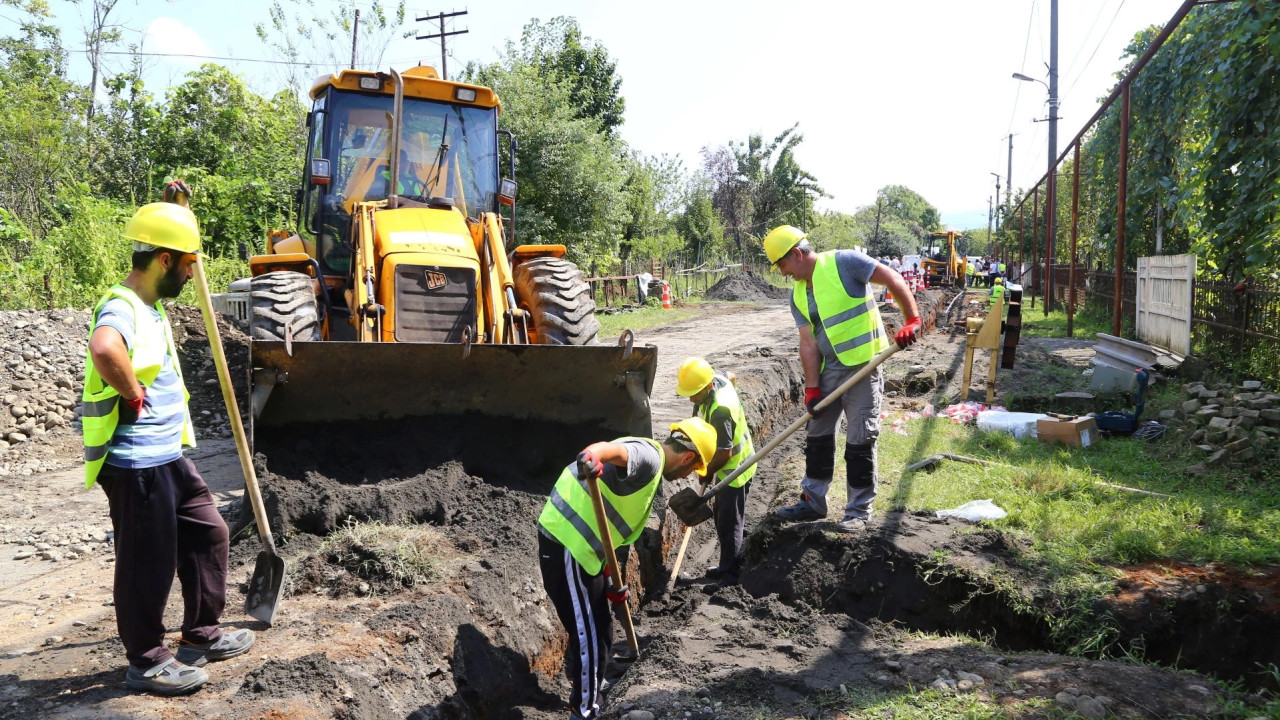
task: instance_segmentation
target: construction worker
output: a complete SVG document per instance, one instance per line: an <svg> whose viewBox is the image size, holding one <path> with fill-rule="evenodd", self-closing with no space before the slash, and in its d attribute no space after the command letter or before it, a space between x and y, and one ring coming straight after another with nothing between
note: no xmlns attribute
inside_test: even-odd
<svg viewBox="0 0 1280 720"><path fill-rule="evenodd" d="M675 422L663 444L649 438L628 437L590 444L562 471L538 520L540 565L544 586L567 633L566 672L572 683L571 719L593 720L599 716L602 704L601 693L612 637L612 616L607 603L623 604L629 599L626 586L616 593L608 588L604 549L584 472L598 478L614 547L629 546L639 538L650 515L661 481L679 479L693 472L704 473L715 452L716 431L702 419L694 417Z"/></svg>
<svg viewBox="0 0 1280 720"><path fill-rule="evenodd" d="M988 302L988 305L998 300L1002 299L1005 293L1004 280L1000 277L996 277L993 282L994 283L992 287Z"/></svg>
<svg viewBox="0 0 1280 720"><path fill-rule="evenodd" d="M201 244L195 216L186 206L160 202L139 207L127 225L123 236L133 242L132 270L122 282L109 288L94 308L86 362L82 418L87 488L99 483L107 495L115 541L114 602L118 630L128 660L127 687L166 696L193 692L209 680L204 663L241 655L255 642L251 630L222 631L219 620L225 605L229 536L212 494L182 448L195 445L186 388L162 300L176 298L192 275ZM177 657L165 645L164 613L175 571L181 582L185 611Z"/></svg>
<svg viewBox="0 0 1280 720"><path fill-rule="evenodd" d="M977 262L970 262L966 260L965 264L966 284L969 287L974 287L978 269L976 263Z"/></svg>
<svg viewBox="0 0 1280 720"><path fill-rule="evenodd" d="M727 477L755 452L745 413L731 377L716 372L704 358L687 358L677 371L677 394L694 402L695 414L708 422L716 431L716 447L704 476L707 483L719 482ZM720 550L719 564L706 572L706 577L719 582L706 588L710 591L738 584L745 519L746 500L755 470L753 465L718 493L714 502L714 519Z"/></svg>
<svg viewBox="0 0 1280 720"><path fill-rule="evenodd" d="M800 355L806 380L805 401L810 413L821 400L889 345L869 284L884 285L893 296L906 321L893 340L902 348L914 342L922 326L916 302L901 276L858 251L844 250L815 253L807 241L805 232L791 226L778 226L763 239L766 257L781 272L795 281L791 307L799 333ZM876 492L876 465L875 444L879 434L883 381L879 368L844 394L840 402L826 409L807 424L806 467L799 501L775 512L783 520L815 520L827 517L826 495L834 473L836 428L842 411L847 421L845 456L849 496L839 528L849 533L864 529Z"/></svg>
<svg viewBox="0 0 1280 720"><path fill-rule="evenodd" d="M998 275L1001 277L1007 277L1007 267L1005 262L1001 261L998 265Z"/></svg>

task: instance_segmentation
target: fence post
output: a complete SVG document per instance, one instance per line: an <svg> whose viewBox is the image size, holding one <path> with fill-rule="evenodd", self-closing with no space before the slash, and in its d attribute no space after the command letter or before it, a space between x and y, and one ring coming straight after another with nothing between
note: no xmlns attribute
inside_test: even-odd
<svg viewBox="0 0 1280 720"><path fill-rule="evenodd" d="M1076 299L1076 290L1075 279L1076 267L1079 176L1081 157L1079 139L1075 144L1075 155L1073 173L1071 228L1069 276L1067 334L1068 338L1073 337L1074 323L1074 311Z"/></svg>
<svg viewBox="0 0 1280 720"><path fill-rule="evenodd" d="M1117 198L1118 210L1115 251L1115 295L1113 309L1113 336L1122 337L1123 300L1125 223L1127 196L1127 173L1130 109L1130 85L1126 82L1122 88L1119 148L1118 183L1118 194Z"/></svg>
<svg viewBox="0 0 1280 720"><path fill-rule="evenodd" d="M1032 257L1030 285L1030 307L1034 308L1035 304L1035 294L1039 289L1040 283L1036 282L1036 271L1038 267L1038 248L1039 214L1040 210L1039 201L1039 186L1037 185L1033 190L1033 228L1031 244L1032 244Z"/></svg>

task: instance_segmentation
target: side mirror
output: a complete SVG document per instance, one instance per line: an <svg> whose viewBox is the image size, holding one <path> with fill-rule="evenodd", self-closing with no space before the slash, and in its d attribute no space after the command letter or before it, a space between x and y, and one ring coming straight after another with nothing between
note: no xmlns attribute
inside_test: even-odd
<svg viewBox="0 0 1280 720"><path fill-rule="evenodd" d="M328 159L320 158L313 158L311 162L311 179L310 181L312 186L327 186L331 183L330 164Z"/></svg>
<svg viewBox="0 0 1280 720"><path fill-rule="evenodd" d="M498 195L498 200L501 205L510 206L514 206L517 194L518 185L513 179L501 179Z"/></svg>

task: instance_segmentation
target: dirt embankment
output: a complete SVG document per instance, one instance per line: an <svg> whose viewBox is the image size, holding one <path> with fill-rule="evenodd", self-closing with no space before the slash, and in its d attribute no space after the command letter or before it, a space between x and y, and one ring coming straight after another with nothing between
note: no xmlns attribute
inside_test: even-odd
<svg viewBox="0 0 1280 720"><path fill-rule="evenodd" d="M706 291L705 296L709 300L750 302L762 302L789 298L791 294L791 290L772 285L751 271L746 271L730 275L718 282Z"/></svg>

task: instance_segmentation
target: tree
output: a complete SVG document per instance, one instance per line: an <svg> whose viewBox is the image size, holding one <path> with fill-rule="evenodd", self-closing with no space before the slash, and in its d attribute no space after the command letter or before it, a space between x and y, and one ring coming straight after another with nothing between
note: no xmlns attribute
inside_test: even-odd
<svg viewBox="0 0 1280 720"><path fill-rule="evenodd" d="M122 25L113 23L108 19L120 0L89 0L91 15L89 24L85 31L85 38L87 53L91 68L91 77L88 89L90 100L87 105L86 121L92 121L95 112L96 96L101 65L101 57L104 49L120 41ZM81 4L85 0L72 0L77 4Z"/></svg>
<svg viewBox="0 0 1280 720"><path fill-rule="evenodd" d="M385 49L395 37L409 38L415 34L412 28L406 29L407 13L407 0L394 0L394 4L381 0L371 0L368 4L340 3L326 14L319 14L318 9L310 0L273 0L268 9L268 21L255 24L255 31L260 41L280 59L290 64L276 66L284 69L284 85L297 93L303 90L303 82L308 81L318 71L334 73L352 65L352 35L356 23L355 12L360 10L354 66L359 69L382 71Z"/></svg>
<svg viewBox="0 0 1280 720"><path fill-rule="evenodd" d="M616 61L611 58L603 45L585 36L575 18L561 16L544 23L534 19L523 28L519 49L509 44L508 51L516 60L533 64L543 76L565 84L577 117L595 119L603 132L613 138L624 119L625 101L621 94L621 80L616 71Z"/></svg>

